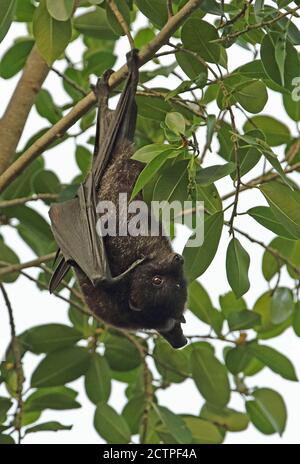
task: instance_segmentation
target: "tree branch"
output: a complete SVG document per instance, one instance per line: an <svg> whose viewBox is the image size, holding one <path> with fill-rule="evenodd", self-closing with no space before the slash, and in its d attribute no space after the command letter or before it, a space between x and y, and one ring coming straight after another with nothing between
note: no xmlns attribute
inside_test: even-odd
<svg viewBox="0 0 300 464"><path fill-rule="evenodd" d="M45 193L43 194L39 194L31 196L12 199L13 200L8 200L0 201L0 209L5 208L22 205L27 204L25 203L41 200L51 200L55 201L57 200L59 195L57 194L49 193Z"/></svg>
<svg viewBox="0 0 300 464"><path fill-rule="evenodd" d="M276 172L269 172L261 176L257 177L250 181L246 184L240 187L240 193L249 189L254 188L261 184L269 182L273 180L275 180L280 177L278 173ZM293 165L285 169L284 171L286 174L291 173L300 169L300 162L298 162ZM222 201L226 200L234 196L236 191L232 191L222 197Z"/></svg>
<svg viewBox="0 0 300 464"><path fill-rule="evenodd" d="M22 396L24 379L21 358L20 348L18 339L16 335L16 331L12 306L5 288L3 284L0 281L0 289L2 294L8 311L10 328L11 330L11 345L14 358L14 369L16 373L17 382L16 383L16 393L17 407L15 415L15 420L14 427L18 434L18 444L22 443L21 442L22 415L23 413L23 400Z"/></svg>
<svg viewBox="0 0 300 464"><path fill-rule="evenodd" d="M24 263L9 265L10 266L0 267L0 277L1 276L16 272L18 272L24 269L34 267L40 267L41 264L55 259L56 253L56 252L49 254L30 261ZM1 260L0 262L0 266L1 266Z"/></svg>
<svg viewBox="0 0 300 464"><path fill-rule="evenodd" d="M108 0L108 3L111 10L112 11L121 27L128 39L131 49L134 49L135 47L134 41L131 34L127 23L117 6L115 2L115 0Z"/></svg>
<svg viewBox="0 0 300 464"><path fill-rule="evenodd" d="M42 57L35 46L34 46L27 59L26 64L20 79L15 89L11 99L0 122L0 138L1 142L0 155L0 173L4 172L13 159L26 122L31 109L35 101L36 97L42 86L42 85L48 74L49 68L46 62Z"/></svg>
<svg viewBox="0 0 300 464"><path fill-rule="evenodd" d="M54 141L59 138L83 116L96 102L96 97L92 91L86 97L76 104L72 110L40 138L13 163L0 177L0 193L34 160ZM169 39L180 26L188 16L200 6L202 0L189 0L185 6L175 15L170 18L160 32L156 35L154 39L145 46L139 53L139 67L152 59L155 54L163 45L167 43ZM112 74L109 80L109 87L114 88L126 78L128 71L127 65L123 65L118 71Z"/></svg>

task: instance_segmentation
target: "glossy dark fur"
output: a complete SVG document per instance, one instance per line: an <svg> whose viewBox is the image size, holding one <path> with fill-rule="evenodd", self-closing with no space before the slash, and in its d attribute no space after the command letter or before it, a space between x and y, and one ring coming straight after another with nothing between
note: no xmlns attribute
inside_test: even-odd
<svg viewBox="0 0 300 464"><path fill-rule="evenodd" d="M117 327L132 329L154 329L161 333L173 347L178 348L185 345L186 341L181 328L187 293L183 270L183 258L173 252L169 240L161 234L157 236L113 236L101 237L95 233L97 220L96 209L99 200L113 202L116 206L119 220L128 222L132 217L119 213L118 202L120 193L128 193L128 200L143 166L140 162L130 160L133 152L132 141L134 136L136 117L135 95L138 78L137 56L136 51L132 51L128 58L129 76L115 113L108 109L108 91L107 82L109 71L103 81L98 81L97 90L99 105L96 141L92 170L78 190L77 197L67 202L55 204L51 207L50 214L53 232L61 251L62 256L54 272L50 285L51 293L57 288L63 277L71 266L75 269L87 303L93 312L105 322Z"/></svg>
<svg viewBox="0 0 300 464"><path fill-rule="evenodd" d="M168 238L163 236L154 237L128 236L105 237L104 242L112 275L118 275L126 270L131 264L142 256L151 258L141 264L130 274L119 283L111 287L100 285L94 287L86 276L79 271L77 272L81 286L87 302L92 311L108 323L120 327L134 329L155 329L162 333L169 342L175 347L183 346L186 342L180 324L183 320L183 315L186 298L186 285L183 274L181 257L173 252ZM124 142L121 146L117 146L99 186L98 198L102 200L109 200L118 205L119 193L127 193L129 198L137 178L143 168L142 164L130 159L133 151L130 142ZM162 286L157 288L153 285L152 280L158 274L163 280ZM130 217L124 217L124 220L129 221Z"/></svg>

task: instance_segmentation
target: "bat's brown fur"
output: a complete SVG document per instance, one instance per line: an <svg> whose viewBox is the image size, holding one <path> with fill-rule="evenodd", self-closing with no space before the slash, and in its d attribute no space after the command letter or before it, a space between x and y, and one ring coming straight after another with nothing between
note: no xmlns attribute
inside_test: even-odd
<svg viewBox="0 0 300 464"><path fill-rule="evenodd" d="M133 329L155 329L161 332L174 347L183 346L186 342L180 324L184 309L186 298L186 285L183 274L181 257L173 252L168 238L164 236L141 236L133 237L129 235L125 236L105 237L105 246L112 275L118 275L126 270L131 264L142 256L152 257L151 259L140 265L125 279L112 287L105 287L101 285L94 287L84 274L78 271L79 280L88 305L94 312L106 322L119 327ZM119 218L118 202L120 193L128 193L129 199L137 178L143 168L142 163L130 159L133 151L130 143L125 141L122 145L116 147L101 181L98 191L99 200L111 200L117 207L117 214ZM161 288L153 287L152 278L156 275L163 276L164 282ZM141 310L137 311L131 309L130 305ZM122 220L128 221L130 217L125 216Z"/></svg>

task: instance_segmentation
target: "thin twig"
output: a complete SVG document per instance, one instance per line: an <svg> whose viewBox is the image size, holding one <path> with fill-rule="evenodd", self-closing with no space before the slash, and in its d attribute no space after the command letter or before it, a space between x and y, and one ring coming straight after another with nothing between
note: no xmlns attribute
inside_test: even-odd
<svg viewBox="0 0 300 464"><path fill-rule="evenodd" d="M275 180L281 176L276 172L272 172L270 171L264 175L253 179L246 184L240 187L240 193L249 189L254 188L261 184L269 182L273 180ZM284 170L285 174L291 173L300 169L300 162L298 162L293 165L285 169ZM228 199L235 195L235 191L233 191L226 194L222 197L223 201Z"/></svg>
<svg viewBox="0 0 300 464"><path fill-rule="evenodd" d="M262 247L263 248L273 256L276 260L280 260L282 261L289 266L295 272L299 279L300 277L300 268L298 267L287 258L279 252L273 248L267 245L261 241L252 237L247 233L241 230L234 226L234 230L238 233L243 236L251 242L256 244ZM230 225L227 222L226 225Z"/></svg>
<svg viewBox="0 0 300 464"><path fill-rule="evenodd" d="M229 103L228 110L230 114L232 130L233 131L235 135L233 135L234 138L233 143L235 160L236 170L236 184L235 189L236 187L234 203L231 217L229 222L230 226L229 233L234 236L234 230L233 226L234 220L237 214L238 203L241 184L240 163L238 149L239 148L238 144L238 140L236 136L237 132L234 114L232 108Z"/></svg>
<svg viewBox="0 0 300 464"><path fill-rule="evenodd" d="M86 91L79 85L73 80L63 73L62 74L59 70L52 66L51 69L51 70L64 80L67 83L80 93L83 96L87 96L88 92Z"/></svg>
<svg viewBox="0 0 300 464"><path fill-rule="evenodd" d="M168 14L168 18L172 18L170 17L174 16L173 7L172 0L167 0L167 6Z"/></svg>
<svg viewBox="0 0 300 464"><path fill-rule="evenodd" d="M14 368L16 372L17 384L16 390L17 408L15 415L15 420L14 427L17 432L18 436L18 444L20 444L22 439L21 431L22 425L23 402L22 395L24 378L23 374L21 358L19 342L16 335L16 331L12 306L5 288L3 284L0 281L0 288L8 311L10 328L11 330L11 344L15 363Z"/></svg>
<svg viewBox="0 0 300 464"><path fill-rule="evenodd" d="M45 194L39 194L31 196L19 198L11 199L13 200L8 200L0 201L0 209L5 208L22 205L27 203L36 201L41 200L45 201L50 200L57 200L59 195L57 194L47 193L43 193Z"/></svg>
<svg viewBox="0 0 300 464"><path fill-rule="evenodd" d="M2 276L11 273L18 272L24 269L34 267L40 267L41 264L49 261L54 260L55 256L56 256L56 252L49 254L35 259L24 263L16 264L11 265L2 267L0 269L0 276ZM1 266L1 262L0 260L0 264Z"/></svg>
<svg viewBox="0 0 300 464"><path fill-rule="evenodd" d="M247 10L250 6L253 1L254 0L249 0L249 2L246 1L242 10L238 13L231 19L220 25L217 29L220 29L228 26L233 24L237 21L242 17L244 16Z"/></svg>
<svg viewBox="0 0 300 464"><path fill-rule="evenodd" d="M268 27L274 24L282 19L287 16L291 14L293 15L295 13L300 9L300 5L297 6L297 7L290 9L286 12L278 14L275 18L272 19L267 21L263 21L259 23L253 24L249 24L242 30L232 33L229 34L219 39L214 40L210 43L216 43L229 42L233 39L235 39L244 34L253 30L260 29L264 27Z"/></svg>
<svg viewBox="0 0 300 464"><path fill-rule="evenodd" d="M56 292L52 294L57 298L67 303L75 308L85 315L90 316L92 316L92 314L84 310L82 306L81 306L75 302L68 299ZM48 290L48 285L43 282L42 282L23 271L20 271L21 276L22 275L29 280Z"/></svg>
<svg viewBox="0 0 300 464"><path fill-rule="evenodd" d="M135 47L134 41L129 29L128 25L122 14L118 8L115 2L115 0L108 0L108 4L111 10L112 11L121 27L128 39L131 49L134 49Z"/></svg>

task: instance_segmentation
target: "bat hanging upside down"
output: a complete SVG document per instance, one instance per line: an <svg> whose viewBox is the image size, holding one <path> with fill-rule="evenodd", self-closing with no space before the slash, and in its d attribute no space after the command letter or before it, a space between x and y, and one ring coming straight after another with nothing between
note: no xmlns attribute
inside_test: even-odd
<svg viewBox="0 0 300 464"><path fill-rule="evenodd" d="M183 272L183 257L173 252L168 238L161 233L157 236L108 235L100 234L96 228L99 217L96 212L98 201L110 201L114 203L119 224L128 224L131 218L128 214L122 214L119 205L119 194L127 194L129 199L136 181L143 168L142 163L131 159L137 112L135 97L138 80L137 50L133 50L127 56L129 75L115 112L108 109L108 80L112 71L107 71L102 79L98 81L95 91L98 98L98 114L96 140L92 168L85 181L79 188L75 199L52 205L49 213L55 238L61 251L62 257L53 274L50 284L50 293L55 290L72 265L75 271L87 303L93 313L112 326L127 329L155 329L175 348L179 348L187 344L180 325L186 321L183 316L187 295L186 283ZM142 200L141 194L137 199Z"/></svg>

